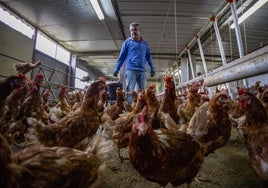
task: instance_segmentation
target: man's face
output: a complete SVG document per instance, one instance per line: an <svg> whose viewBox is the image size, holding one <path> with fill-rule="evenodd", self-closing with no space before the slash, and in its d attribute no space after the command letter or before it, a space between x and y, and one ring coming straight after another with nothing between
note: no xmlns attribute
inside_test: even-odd
<svg viewBox="0 0 268 188"><path fill-rule="evenodd" d="M130 30L131 36L133 39L138 40L140 36L140 32L139 28L134 26L130 26Z"/></svg>

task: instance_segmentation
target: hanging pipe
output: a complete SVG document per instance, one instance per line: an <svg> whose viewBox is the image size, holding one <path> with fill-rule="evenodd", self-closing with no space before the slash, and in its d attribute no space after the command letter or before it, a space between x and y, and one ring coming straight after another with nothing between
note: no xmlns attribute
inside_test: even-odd
<svg viewBox="0 0 268 188"><path fill-rule="evenodd" d="M192 77L195 78L195 74L194 73L192 61L190 51L188 47L187 50L187 51L190 64L191 69Z"/></svg>

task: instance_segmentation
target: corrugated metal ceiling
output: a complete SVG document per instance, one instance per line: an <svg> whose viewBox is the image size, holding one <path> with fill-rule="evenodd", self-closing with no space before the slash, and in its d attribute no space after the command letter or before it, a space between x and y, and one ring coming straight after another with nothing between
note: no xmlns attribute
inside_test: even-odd
<svg viewBox="0 0 268 188"><path fill-rule="evenodd" d="M192 54L196 56L196 63L202 65L199 51L195 37L197 33L200 37L208 69L212 69L222 64L216 37L214 31L213 25L209 19L215 14L218 18L218 23L227 61L231 61L239 56L234 29L229 29L230 6L226 0L163 0L159 1L147 0L99 0L102 9L105 15L105 20L99 21L89 1L89 0L1 0L1 4L14 12L51 37L56 41L72 52L78 55L79 58L86 61L90 65L95 66L102 72L107 75L112 75L113 69L115 64L123 41L129 36L129 23L135 21L141 24L143 37L150 45L157 72L155 79L159 80L163 77L163 73L170 68L172 64L176 61L178 56L183 57L188 57L185 48L187 45L190 49ZM268 44L268 2L266 4L242 24L240 26L242 37L244 44L245 54ZM244 12L257 0L240 0L235 2L239 14Z"/></svg>

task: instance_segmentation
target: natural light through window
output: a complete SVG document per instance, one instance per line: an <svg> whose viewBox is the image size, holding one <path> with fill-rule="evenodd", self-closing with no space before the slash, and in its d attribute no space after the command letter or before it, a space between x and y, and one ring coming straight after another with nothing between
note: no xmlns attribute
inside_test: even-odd
<svg viewBox="0 0 268 188"><path fill-rule="evenodd" d="M85 71L77 67L76 68L76 73L75 84L75 88L84 89L85 89L86 86L90 84L86 82L82 82L80 79L83 77L88 75L89 74Z"/></svg>
<svg viewBox="0 0 268 188"><path fill-rule="evenodd" d="M66 50L61 46L56 43L40 32L37 33L36 49L58 60L62 62L67 65L69 65L70 56L70 52Z"/></svg>
<svg viewBox="0 0 268 188"><path fill-rule="evenodd" d="M48 38L45 35L38 32L37 37L36 45L36 49L60 61L67 65L69 65L70 56L70 52L64 49L64 48ZM16 17L6 10L4 10L0 5L0 21L4 23L14 29L20 32L26 36L32 39L33 39L34 33L34 28L29 25L25 23L20 19Z"/></svg>
<svg viewBox="0 0 268 188"><path fill-rule="evenodd" d="M62 46L58 45L57 46L56 59L68 65L69 65L70 57L70 52L63 48Z"/></svg>
<svg viewBox="0 0 268 188"><path fill-rule="evenodd" d="M31 27L25 23L24 23L19 19L15 17L16 16L10 14L9 12L5 10L0 6L0 21L1 21L7 25L8 25L12 28L20 32L26 36L32 39L34 35L34 29L35 28Z"/></svg>
<svg viewBox="0 0 268 188"><path fill-rule="evenodd" d="M55 58L56 50L56 43L55 43L39 32L37 34L36 49L50 56Z"/></svg>

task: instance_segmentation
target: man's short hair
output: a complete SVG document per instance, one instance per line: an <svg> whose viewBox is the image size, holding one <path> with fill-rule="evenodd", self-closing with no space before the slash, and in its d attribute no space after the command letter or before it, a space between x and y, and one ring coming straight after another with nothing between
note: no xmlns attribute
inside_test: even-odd
<svg viewBox="0 0 268 188"><path fill-rule="evenodd" d="M133 23L130 23L129 27L133 26L134 27L140 28L140 24L136 22L131 22Z"/></svg>

